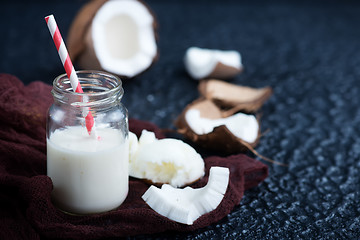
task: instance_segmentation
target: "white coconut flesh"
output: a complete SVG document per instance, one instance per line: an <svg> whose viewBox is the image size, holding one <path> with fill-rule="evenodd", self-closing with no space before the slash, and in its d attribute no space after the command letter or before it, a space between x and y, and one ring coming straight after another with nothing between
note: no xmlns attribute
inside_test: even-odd
<svg viewBox="0 0 360 240"><path fill-rule="evenodd" d="M129 159L130 163L131 161L135 156L138 149L139 144L138 141L137 136L133 133L129 131Z"/></svg>
<svg viewBox="0 0 360 240"><path fill-rule="evenodd" d="M153 25L154 23L154 18L147 8L141 2L134 0L109 0L98 10L92 22L91 34L95 53L98 60L102 68L107 71L120 75L126 76L130 78L145 70L152 64L153 60L157 54L157 50L155 34Z"/></svg>
<svg viewBox="0 0 360 240"><path fill-rule="evenodd" d="M208 49L200 48L196 47L192 47L187 50L185 54L184 61L185 67L190 76L195 79L200 79L204 78L209 77L216 67L219 62L227 66L239 69L240 70L242 68L241 57L240 53L236 51L232 50L227 51Z"/></svg>
<svg viewBox="0 0 360 240"><path fill-rule="evenodd" d="M224 125L237 137L249 143L255 142L258 136L259 126L258 122L255 116L242 113L238 113L226 118L212 119L201 117L200 111L196 109L189 109L185 115L185 119L189 126L196 134L201 135L211 133L215 127L219 126Z"/></svg>
<svg viewBox="0 0 360 240"><path fill-rule="evenodd" d="M167 184L162 185L161 189L154 186L152 186L146 191L142 197L145 202L154 210L160 214L174 221L185 224L190 225L201 216L212 211L218 207L223 198L228 186L230 173L228 168L220 167L211 167L208 182L205 187L196 189L189 187L182 189L175 188Z"/></svg>
<svg viewBox="0 0 360 240"><path fill-rule="evenodd" d="M199 154L189 145L180 140L169 138L157 140L153 132L143 130L143 131L138 142L135 134L130 134L130 148L129 175L136 178L149 180L155 183L168 183L175 187L181 187L191 183L203 177L204 173L204 162L200 154Z"/></svg>

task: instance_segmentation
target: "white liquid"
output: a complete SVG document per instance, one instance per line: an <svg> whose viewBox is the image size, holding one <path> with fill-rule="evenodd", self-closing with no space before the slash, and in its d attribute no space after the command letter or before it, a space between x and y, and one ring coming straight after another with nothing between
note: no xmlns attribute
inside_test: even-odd
<svg viewBox="0 0 360 240"><path fill-rule="evenodd" d="M128 190L128 169L129 145L128 141L119 130L107 128L105 129L96 129L100 140L89 136L85 128L80 127L69 127L63 130L57 130L52 134L47 142L47 174L52 180L54 188L52 193L52 197L56 205L67 212L81 214L87 214L108 211L120 206L127 196Z"/></svg>

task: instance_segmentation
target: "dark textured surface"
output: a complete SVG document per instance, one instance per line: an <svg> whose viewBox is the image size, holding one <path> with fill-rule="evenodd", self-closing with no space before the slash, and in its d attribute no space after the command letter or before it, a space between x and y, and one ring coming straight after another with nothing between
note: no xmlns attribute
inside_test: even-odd
<svg viewBox="0 0 360 240"><path fill-rule="evenodd" d="M195 46L219 49L234 49L241 52L245 71L234 79L234 83L257 87L268 85L273 86L274 94L263 107L262 129L270 129L261 140L256 150L269 158L289 164L285 167L269 164L270 176L258 187L246 192L242 201L229 216L216 224L192 233L165 233L148 236L137 236L128 239L236 239L287 239L291 238L342 239L360 239L360 233L360 129L360 30L360 5L353 3L342 4L337 2L289 4L284 2L266 3L255 3L231 1L155 1L147 1L158 17L160 27L159 60L151 69L136 79L124 83L125 93L124 102L132 117L150 121L164 128L173 128L173 121L186 105L198 96L197 82L190 79L184 71L182 59L186 49L191 46ZM0 71L14 74L26 82L40 80L48 83L63 70L43 19L48 13L54 13L61 30L65 36L72 18L84 1L55 1L49 2L33 1L33 3L2 2L0 6Z"/></svg>

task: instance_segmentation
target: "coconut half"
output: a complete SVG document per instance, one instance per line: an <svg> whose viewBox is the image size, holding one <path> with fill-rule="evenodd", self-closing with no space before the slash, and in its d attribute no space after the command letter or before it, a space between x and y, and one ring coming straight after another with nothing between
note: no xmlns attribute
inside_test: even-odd
<svg viewBox="0 0 360 240"><path fill-rule="evenodd" d="M150 8L140 1L136 0L95 0L90 2L82 8L74 20L69 31L67 42L70 57L79 64L80 67L85 69L104 70L123 77L132 78L147 70L157 58L158 53L157 46L156 22L155 17Z"/></svg>
<svg viewBox="0 0 360 240"><path fill-rule="evenodd" d="M188 105L177 119L175 123L179 133L183 134L187 138L205 148L227 153L235 153L247 151L249 145L253 148L256 146L260 137L260 126L258 121L254 116L241 113L229 117L225 117L223 113L211 100L205 99L198 99Z"/></svg>
<svg viewBox="0 0 360 240"><path fill-rule="evenodd" d="M190 47L185 54L184 60L185 68L191 77L198 80L208 78L228 79L233 77L240 73L243 69L241 61L241 56L239 52L232 50L226 51L200 48L196 47Z"/></svg>
<svg viewBox="0 0 360 240"><path fill-rule="evenodd" d="M255 88L247 87L234 84L214 79L200 81L198 88L199 91L202 96L215 102L215 104L222 108L228 110L223 112L223 115L229 116L239 111L254 112L258 110L272 94L272 87Z"/></svg>

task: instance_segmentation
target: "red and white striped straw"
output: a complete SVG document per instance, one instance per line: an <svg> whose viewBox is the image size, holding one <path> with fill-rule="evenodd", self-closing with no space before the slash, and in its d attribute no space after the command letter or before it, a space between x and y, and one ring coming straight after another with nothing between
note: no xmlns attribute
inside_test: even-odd
<svg viewBox="0 0 360 240"><path fill-rule="evenodd" d="M54 17L53 15L48 15L50 16L45 17L46 22L54 42L61 60L71 84L73 91L79 93L83 93L79 80L72 63L70 58L66 47ZM92 115L90 111L89 110L85 118L85 122L88 133L91 134L91 131L94 124L94 120Z"/></svg>

